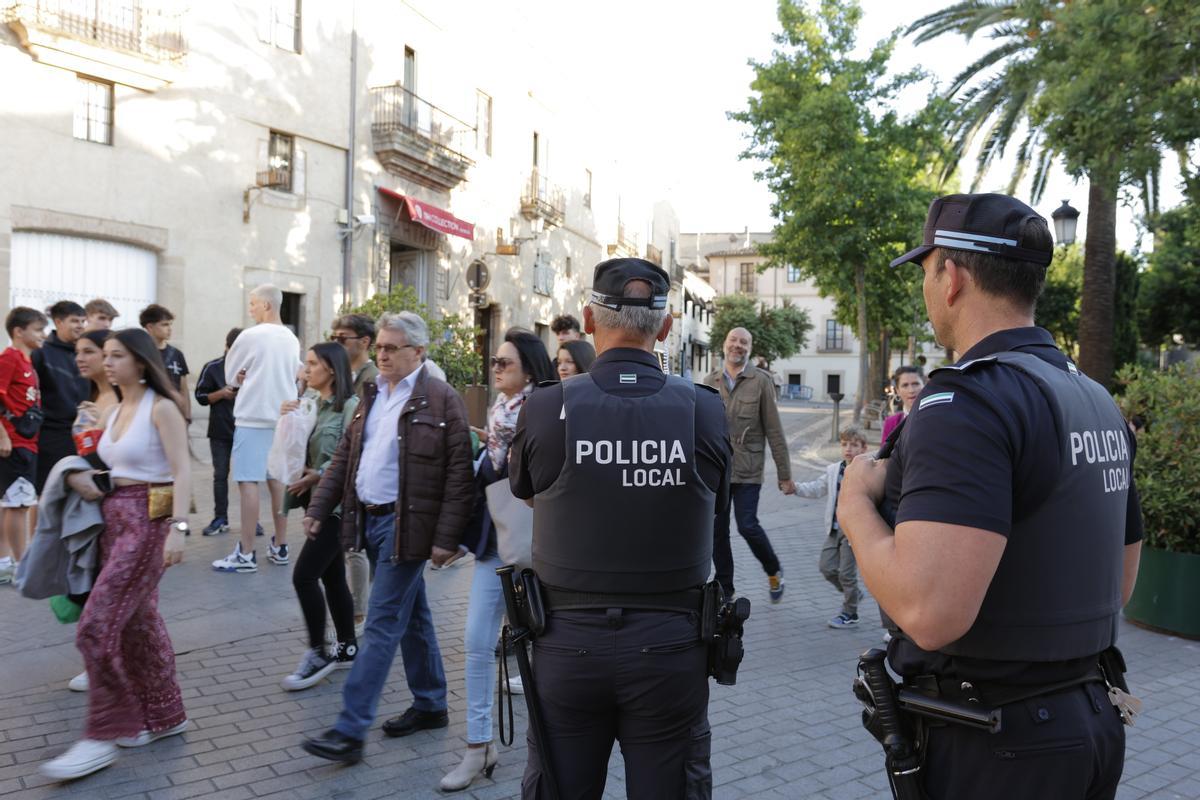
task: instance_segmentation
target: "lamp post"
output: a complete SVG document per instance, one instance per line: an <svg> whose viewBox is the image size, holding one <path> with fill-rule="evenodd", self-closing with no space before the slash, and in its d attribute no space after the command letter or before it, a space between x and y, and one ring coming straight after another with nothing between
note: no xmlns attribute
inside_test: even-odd
<svg viewBox="0 0 1200 800"><path fill-rule="evenodd" d="M1061 206L1052 213L1052 217L1055 229L1056 242L1060 245L1068 246L1074 243L1080 214L1078 210L1069 205L1068 201L1064 199Z"/></svg>

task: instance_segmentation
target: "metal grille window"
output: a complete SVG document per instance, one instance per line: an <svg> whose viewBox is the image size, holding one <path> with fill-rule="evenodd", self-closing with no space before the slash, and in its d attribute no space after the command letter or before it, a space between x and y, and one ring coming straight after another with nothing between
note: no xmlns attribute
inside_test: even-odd
<svg viewBox="0 0 1200 800"><path fill-rule="evenodd" d="M800 268L795 265L788 265L786 269L786 278L788 283L799 283L802 279Z"/></svg>
<svg viewBox="0 0 1200 800"><path fill-rule="evenodd" d="M755 291L756 275L755 265L752 263L743 263L740 265L739 284L739 292L746 293L752 293Z"/></svg>
<svg viewBox="0 0 1200 800"><path fill-rule="evenodd" d="M292 168L294 160L294 138L290 135L272 131L270 135L268 158L268 167L270 171L270 186L285 191L291 192L293 187L292 176L293 172Z"/></svg>
<svg viewBox="0 0 1200 800"><path fill-rule="evenodd" d="M108 145L112 145L113 111L113 84L77 75L77 98L74 116L74 137L78 139Z"/></svg>
<svg viewBox="0 0 1200 800"><path fill-rule="evenodd" d="M825 350L841 350L845 349L845 335L844 326L840 324L835 320L831 319L826 321L825 342Z"/></svg>

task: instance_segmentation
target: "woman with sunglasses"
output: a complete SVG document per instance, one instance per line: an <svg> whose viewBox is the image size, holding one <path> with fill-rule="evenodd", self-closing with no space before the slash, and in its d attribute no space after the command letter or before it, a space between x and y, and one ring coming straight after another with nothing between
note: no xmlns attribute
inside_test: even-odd
<svg viewBox="0 0 1200 800"><path fill-rule="evenodd" d="M476 478L476 513L464 536L464 543L476 556L465 631L468 747L460 764L443 778L440 785L445 792L465 789L481 774L490 775L497 762L496 749L492 743L492 712L494 697L496 653L495 646L504 610L500 581L495 571L501 564L498 554L495 528L486 508L486 486L508 477L508 451L514 436L521 407L539 383L555 377L547 351L540 338L530 331L515 328L509 330L490 362L493 381L498 395L488 414L487 429L475 429L485 443Z"/></svg>

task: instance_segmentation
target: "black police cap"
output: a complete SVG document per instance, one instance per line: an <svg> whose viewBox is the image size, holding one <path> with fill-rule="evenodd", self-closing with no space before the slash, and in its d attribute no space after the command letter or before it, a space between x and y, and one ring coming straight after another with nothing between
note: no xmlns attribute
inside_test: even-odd
<svg viewBox="0 0 1200 800"><path fill-rule="evenodd" d="M923 244L891 262L892 268L908 262L919 262L932 250L939 247L988 253L1009 259L1049 265L1053 256L1053 249L1036 249L1020 246L1021 232L1026 221L1032 218L1045 220L1026 204L1010 196L993 193L978 194L956 194L935 199L930 207L925 224Z"/></svg>
<svg viewBox="0 0 1200 800"><path fill-rule="evenodd" d="M666 308L670 286L669 275L660 267L641 258L614 258L602 262L595 267L591 298L591 302L618 311L624 306L649 307L655 309ZM643 281L652 285L651 297L624 297L626 286L632 281Z"/></svg>

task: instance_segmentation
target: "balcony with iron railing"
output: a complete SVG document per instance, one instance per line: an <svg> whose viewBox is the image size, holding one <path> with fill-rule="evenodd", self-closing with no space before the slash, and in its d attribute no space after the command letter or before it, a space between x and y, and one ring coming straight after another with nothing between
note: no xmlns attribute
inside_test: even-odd
<svg viewBox="0 0 1200 800"><path fill-rule="evenodd" d="M531 220L542 218L547 226L556 227L561 226L565 220L565 192L561 187L551 181L535 167L523 191L521 199L521 212L524 217Z"/></svg>
<svg viewBox="0 0 1200 800"><path fill-rule="evenodd" d="M427 187L448 191L463 181L474 162L467 154L473 147L475 128L462 120L421 98L399 84L370 88L372 112L372 134L376 156L388 171Z"/></svg>
<svg viewBox="0 0 1200 800"><path fill-rule="evenodd" d="M172 4L125 0L0 0L6 23L16 35L21 46L40 62L150 91L158 89L172 81L186 52L182 31L182 13Z"/></svg>

